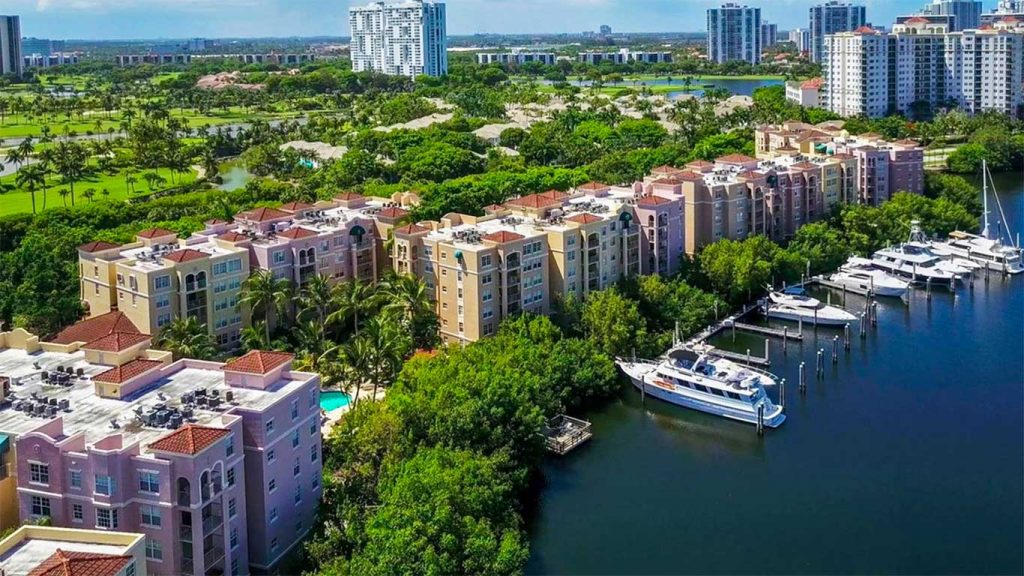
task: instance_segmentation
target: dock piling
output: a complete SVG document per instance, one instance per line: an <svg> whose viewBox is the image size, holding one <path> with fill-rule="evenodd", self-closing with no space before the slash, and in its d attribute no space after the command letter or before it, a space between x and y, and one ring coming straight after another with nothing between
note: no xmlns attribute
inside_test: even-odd
<svg viewBox="0 0 1024 576"><path fill-rule="evenodd" d="M866 338L866 324L867 322L866 315L863 311L860 315L860 322L859 320L860 331L859 333L861 338Z"/></svg>
<svg viewBox="0 0 1024 576"><path fill-rule="evenodd" d="M833 364L838 364L838 356L839 336L835 335L833 340L832 359Z"/></svg>
<svg viewBox="0 0 1024 576"><path fill-rule="evenodd" d="M751 351L748 347L748 349L746 349L746 363L748 367L751 365Z"/></svg>
<svg viewBox="0 0 1024 576"><path fill-rule="evenodd" d="M877 326L878 322L877 313L877 302L871 302L871 323L873 327Z"/></svg>
<svg viewBox="0 0 1024 576"><path fill-rule="evenodd" d="M850 333L851 335L851 328L848 322L844 327L844 349L849 352L851 348Z"/></svg>
<svg viewBox="0 0 1024 576"><path fill-rule="evenodd" d="M783 347L782 345L783 354L785 355L787 354L788 338L788 327L784 326L783 329Z"/></svg>
<svg viewBox="0 0 1024 576"><path fill-rule="evenodd" d="M819 378L824 375L824 349L820 347L817 353L816 364L816 371Z"/></svg>
<svg viewBox="0 0 1024 576"><path fill-rule="evenodd" d="M780 382L780 407L785 408L785 401L786 379L782 378Z"/></svg>
<svg viewBox="0 0 1024 576"><path fill-rule="evenodd" d="M806 363L801 361L799 368L799 372L798 389L801 393L805 393L807 388L806 379Z"/></svg>
<svg viewBox="0 0 1024 576"><path fill-rule="evenodd" d="M769 339L765 337L765 352L764 356L765 360L770 362L770 356Z"/></svg>
<svg viewBox="0 0 1024 576"><path fill-rule="evenodd" d="M929 301L932 299L932 290L931 285L932 287L931 279L929 276L926 280L926 296Z"/></svg>
<svg viewBox="0 0 1024 576"><path fill-rule="evenodd" d="M757 421L757 436L764 436L764 405L763 403L758 406Z"/></svg>

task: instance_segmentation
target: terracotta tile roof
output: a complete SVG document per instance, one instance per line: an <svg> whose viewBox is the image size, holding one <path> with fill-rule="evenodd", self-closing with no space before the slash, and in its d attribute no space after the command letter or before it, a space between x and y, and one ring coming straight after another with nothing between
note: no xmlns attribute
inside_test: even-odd
<svg viewBox="0 0 1024 576"><path fill-rule="evenodd" d="M196 455L230 433L228 429L196 425L190 423L148 445L151 449L190 455Z"/></svg>
<svg viewBox="0 0 1024 576"><path fill-rule="evenodd" d="M95 241L79 246L78 250L82 252L91 253L108 250L120 247L120 245L114 243L102 241Z"/></svg>
<svg viewBox="0 0 1024 576"><path fill-rule="evenodd" d="M514 232L506 231L499 231L483 236L483 239L486 240L498 243L503 243L525 239L525 236Z"/></svg>
<svg viewBox="0 0 1024 576"><path fill-rule="evenodd" d="M603 220L600 217L590 213L582 213L566 218L567 221L583 224L588 224L601 221Z"/></svg>
<svg viewBox="0 0 1024 576"><path fill-rule="evenodd" d="M167 236L172 235L176 236L175 232L160 228L153 228L140 231L135 235L138 237L149 239Z"/></svg>
<svg viewBox="0 0 1024 576"><path fill-rule="evenodd" d="M87 343L82 348L84 349L108 352L119 352L147 341L151 341L151 336L146 334L127 332L115 332Z"/></svg>
<svg viewBox="0 0 1024 576"><path fill-rule="evenodd" d="M723 156L716 159L717 162L726 163L742 163L755 162L757 159L741 154L728 154L730 155Z"/></svg>
<svg viewBox="0 0 1024 576"><path fill-rule="evenodd" d="M906 20L905 23L927 23L931 22L927 19L919 16L915 16Z"/></svg>
<svg viewBox="0 0 1024 576"><path fill-rule="evenodd" d="M532 194L530 195L524 196L507 201L506 205L529 208L541 208L553 205L560 205L562 201L553 198L549 196L545 196L541 194Z"/></svg>
<svg viewBox="0 0 1024 576"><path fill-rule="evenodd" d="M216 237L217 239L226 241L231 242L238 242L250 239L243 234L233 231L229 231Z"/></svg>
<svg viewBox="0 0 1024 576"><path fill-rule="evenodd" d="M292 216L286 212L273 208L268 208L259 208L243 212L236 215L236 219L242 219L257 222L261 222L286 218Z"/></svg>
<svg viewBox="0 0 1024 576"><path fill-rule="evenodd" d="M431 231L430 229L416 224L411 224L399 227L394 230L394 234L399 234L408 235L422 233Z"/></svg>
<svg viewBox="0 0 1024 576"><path fill-rule="evenodd" d="M311 209L313 206L307 203L299 201L295 201L284 204L280 207L281 210L294 213L299 211Z"/></svg>
<svg viewBox="0 0 1024 576"><path fill-rule="evenodd" d="M651 195L641 197L637 201L637 205L642 207L645 206L652 206L663 205L672 201L661 196Z"/></svg>
<svg viewBox="0 0 1024 576"><path fill-rule="evenodd" d="M208 258L209 254L198 250L187 248L188 249L179 250L171 253L163 257L169 260L178 263L186 262L201 259Z"/></svg>
<svg viewBox="0 0 1024 576"><path fill-rule="evenodd" d="M90 342L116 332L127 333L142 333L122 311L112 311L99 316L80 321L58 333L51 342L58 344L70 344L76 342Z"/></svg>
<svg viewBox="0 0 1024 576"><path fill-rule="evenodd" d="M876 33L876 30L869 26L861 26L854 31L855 34L872 34Z"/></svg>
<svg viewBox="0 0 1024 576"><path fill-rule="evenodd" d="M540 197L544 198L558 201L562 201L568 199L570 195L564 192L557 190L552 189L538 194Z"/></svg>
<svg viewBox="0 0 1024 576"><path fill-rule="evenodd" d="M817 169L818 167L817 165L807 161L805 161L798 163L794 164L790 167L801 170L813 169Z"/></svg>
<svg viewBox="0 0 1024 576"><path fill-rule="evenodd" d="M1008 15L1003 17L1000 21L1000 22L1005 23L1017 23L1022 21L1021 19L1015 16L1011 15Z"/></svg>
<svg viewBox="0 0 1024 576"><path fill-rule="evenodd" d="M666 165L662 165L652 169L652 174L669 174L681 172L683 170L670 166Z"/></svg>
<svg viewBox="0 0 1024 576"><path fill-rule="evenodd" d="M133 556L127 555L113 555L84 552L66 552L58 548L53 554L33 569L27 576L113 576L118 573L129 563L133 561Z"/></svg>
<svg viewBox="0 0 1024 576"><path fill-rule="evenodd" d="M222 219L218 219L214 218L216 219L212 219L205 222L206 225L214 225L227 224L230 222Z"/></svg>
<svg viewBox="0 0 1024 576"><path fill-rule="evenodd" d="M338 195L334 197L335 200L350 201L363 199L365 197L357 193L350 192L346 192Z"/></svg>
<svg viewBox="0 0 1024 576"><path fill-rule="evenodd" d="M703 174L691 171L687 171L682 173L677 176L678 179L683 180L701 180L704 178Z"/></svg>
<svg viewBox="0 0 1024 576"><path fill-rule="evenodd" d="M702 160L696 160L691 162L686 165L689 167L710 168L715 166L712 162ZM681 170L677 172L682 172Z"/></svg>
<svg viewBox="0 0 1024 576"><path fill-rule="evenodd" d="M397 219L402 218L408 215L409 211L401 208L395 207L388 207L378 212L378 216L391 219Z"/></svg>
<svg viewBox="0 0 1024 576"><path fill-rule="evenodd" d="M661 178L653 181L652 184L659 185L670 185L674 186L680 183L676 177L686 173L684 172L668 178Z"/></svg>
<svg viewBox="0 0 1024 576"><path fill-rule="evenodd" d="M294 354L272 351L254 350L225 364L222 369L226 371L247 373L264 375L290 361L294 358Z"/></svg>
<svg viewBox="0 0 1024 576"><path fill-rule="evenodd" d="M280 236L291 239L304 239L318 236L318 233L312 230L302 227L295 226L277 234Z"/></svg>
<svg viewBox="0 0 1024 576"><path fill-rule="evenodd" d="M144 359L135 359L125 364L113 368L93 377L94 381L117 384L121 384L161 366L162 362Z"/></svg>
<svg viewBox="0 0 1024 576"><path fill-rule="evenodd" d="M577 187L578 189L585 190L603 190L611 187L606 184L598 182L588 182Z"/></svg>

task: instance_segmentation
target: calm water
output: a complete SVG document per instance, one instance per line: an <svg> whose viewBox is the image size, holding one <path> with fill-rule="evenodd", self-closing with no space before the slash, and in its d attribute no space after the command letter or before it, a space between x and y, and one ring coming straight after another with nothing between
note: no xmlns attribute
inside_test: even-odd
<svg viewBox="0 0 1024 576"><path fill-rule="evenodd" d="M976 282L974 292L964 289L954 295L937 291L930 305L919 291L906 307L898 301L880 303L879 324L863 342L855 336L850 354L841 352L838 366L827 361L824 381L813 380L815 348L830 348L834 330L819 330L816 343L793 344L784 358L779 342L772 341L773 372L787 379L787 423L759 440L753 428L653 401L644 406L631 387L614 403L593 417L596 438L579 453L546 465L547 485L530 528L532 540L531 574L880 573L1020 573L1024 567L1024 300L1024 278ZM1003 175L996 182L1013 227L1024 226L1024 177ZM728 336L719 338L718 345L763 354L763 338L739 336L735 345ZM799 361L809 363L809 391L801 397L796 388ZM851 308L864 301L851 296Z"/></svg>

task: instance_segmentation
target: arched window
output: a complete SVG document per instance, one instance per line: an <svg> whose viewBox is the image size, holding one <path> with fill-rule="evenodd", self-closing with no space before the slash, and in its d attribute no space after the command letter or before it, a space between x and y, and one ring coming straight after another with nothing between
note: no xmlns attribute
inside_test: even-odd
<svg viewBox="0 0 1024 576"><path fill-rule="evenodd" d="M191 503L191 494L190 483L188 479L180 476L177 481L178 497L178 505L185 506L189 506Z"/></svg>

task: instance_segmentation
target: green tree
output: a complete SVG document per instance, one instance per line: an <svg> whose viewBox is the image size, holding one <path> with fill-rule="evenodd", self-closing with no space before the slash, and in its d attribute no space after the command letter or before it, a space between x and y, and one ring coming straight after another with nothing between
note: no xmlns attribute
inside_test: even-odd
<svg viewBox="0 0 1024 576"><path fill-rule="evenodd" d="M23 189L28 190L31 196L32 210L33 214L37 213L36 206L36 192L40 189L45 189L46 184L45 179L45 173L43 167L36 165L31 165L25 167L18 171L15 178L15 185Z"/></svg>
<svg viewBox="0 0 1024 576"><path fill-rule="evenodd" d="M74 185L84 176L89 155L86 149L81 145L73 141L62 141L55 147L54 164L56 172L61 175L63 182L69 186L72 207L75 205Z"/></svg>
<svg viewBox="0 0 1024 576"><path fill-rule="evenodd" d="M191 316L187 318L180 318L173 321L161 330L157 345L162 349L172 352L175 359L188 358L203 360L212 359L216 353L216 346L213 338L206 326L196 318Z"/></svg>
<svg viewBox="0 0 1024 576"><path fill-rule="evenodd" d="M257 313L261 315L264 323L265 333L265 341L270 342L270 327L271 319L275 317L282 319L286 318L287 307L290 302L292 294L291 282L282 278L275 278L271 271L262 269L253 273L242 284L241 302L250 306L254 320Z"/></svg>
<svg viewBox="0 0 1024 576"><path fill-rule="evenodd" d="M594 342L602 351L611 356L627 357L635 350L642 354L645 350L646 334L646 323L639 311L636 303L626 298L614 288L590 293L585 299L582 320L588 338Z"/></svg>

